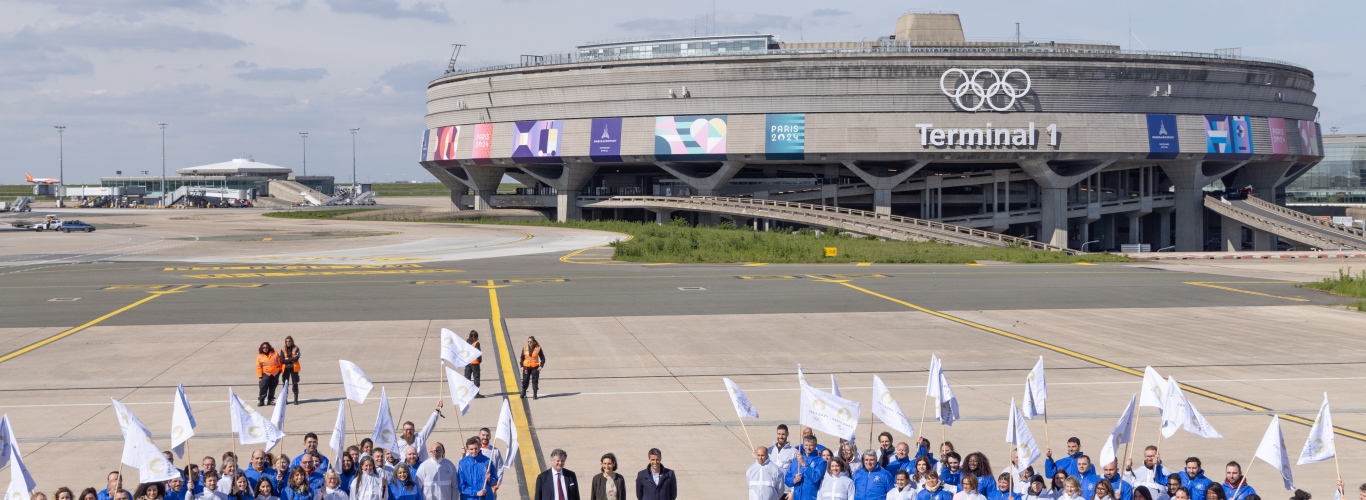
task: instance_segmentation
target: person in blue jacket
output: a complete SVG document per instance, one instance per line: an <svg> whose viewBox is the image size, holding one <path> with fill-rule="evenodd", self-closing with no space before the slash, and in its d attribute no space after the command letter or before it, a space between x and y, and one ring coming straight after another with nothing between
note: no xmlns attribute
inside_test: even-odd
<svg viewBox="0 0 1366 500"><path fill-rule="evenodd" d="M952 493L944 489L936 472L932 470L926 475L926 482L924 486L916 495L916 500L950 500L954 497Z"/></svg>
<svg viewBox="0 0 1366 500"><path fill-rule="evenodd" d="M903 442L896 445L895 454L888 462L884 468L890 473L894 474L898 471L905 470L909 474L914 472L913 467L913 461L909 453L909 445Z"/></svg>
<svg viewBox="0 0 1366 500"><path fill-rule="evenodd" d="M1009 472L1003 472L994 480L995 486L986 496L988 500L1019 500L1020 496L1011 492L1013 488Z"/></svg>
<svg viewBox="0 0 1366 500"><path fill-rule="evenodd" d="M939 470L939 478L942 483L956 487L960 486L962 481L963 475L961 468L961 458L957 452L949 452L942 462L943 467Z"/></svg>
<svg viewBox="0 0 1366 500"><path fill-rule="evenodd" d="M1120 500L1134 500L1133 493L1133 486L1128 482L1122 480L1122 476L1119 474L1116 461L1113 461L1103 467L1103 480L1109 482L1115 492L1120 493Z"/></svg>
<svg viewBox="0 0 1366 500"><path fill-rule="evenodd" d="M465 446L466 455L460 459L457 469L460 496L461 500L477 500L483 498L493 498L493 487L497 482L497 478L493 475L490 459L482 454L480 440L476 437L471 437L466 441Z"/></svg>
<svg viewBox="0 0 1366 500"><path fill-rule="evenodd" d="M1089 456L1085 455L1076 458L1077 473L1075 477L1079 480L1082 488L1081 497L1088 500L1093 498L1096 484L1103 480L1095 471L1093 467Z"/></svg>
<svg viewBox="0 0 1366 500"><path fill-rule="evenodd" d="M1055 462L1052 456L1051 446L1046 447L1045 474L1049 477L1053 477L1058 469L1067 471L1070 477L1075 477L1079 476L1078 466L1076 462L1083 454L1079 438L1075 437L1068 438L1067 447L1068 453L1066 457L1060 459Z"/></svg>
<svg viewBox="0 0 1366 500"><path fill-rule="evenodd" d="M928 457L932 470L937 470L937 465L938 461L930 450L931 450L931 445L928 439L922 436L919 440L916 458L923 456Z"/></svg>
<svg viewBox="0 0 1366 500"><path fill-rule="evenodd" d="M394 466L393 478L388 485L387 490L388 500L423 500L422 495L422 488L417 484L412 470L404 463L400 463Z"/></svg>
<svg viewBox="0 0 1366 500"><path fill-rule="evenodd" d="M1197 457L1189 457L1185 463L1185 471L1180 475L1182 486L1188 489L1192 500L1205 500L1207 489L1214 485L1213 481L1205 477L1201 460Z"/></svg>
<svg viewBox="0 0 1366 500"><path fill-rule="evenodd" d="M852 477L854 484L856 500L885 500L888 491L894 487L894 479L886 470L879 466L877 454L873 451L865 451L862 457L863 466L855 470Z"/></svg>
<svg viewBox="0 0 1366 500"><path fill-rule="evenodd" d="M1222 487L1227 500L1244 500L1251 495L1256 495L1256 492L1250 484L1247 484L1246 479L1243 475L1241 469L1241 465L1235 461L1231 461L1226 466L1226 479Z"/></svg>
<svg viewBox="0 0 1366 500"><path fill-rule="evenodd" d="M791 500L816 500L823 479L827 468L826 461L820 457L817 441L814 435L805 435L801 452L788 468L784 481L785 485L792 488Z"/></svg>

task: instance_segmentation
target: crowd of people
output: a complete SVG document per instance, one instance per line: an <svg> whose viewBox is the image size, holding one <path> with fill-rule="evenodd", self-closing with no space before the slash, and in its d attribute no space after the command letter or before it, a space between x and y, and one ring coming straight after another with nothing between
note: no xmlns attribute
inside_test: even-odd
<svg viewBox="0 0 1366 500"><path fill-rule="evenodd" d="M906 442L894 444L892 434L884 431L878 438L878 447L860 453L855 445L843 440L837 449L822 446L809 428L804 428L799 444L790 443L788 426L778 425L774 445L753 449L754 462L745 473L750 500L1163 500L1262 500L1254 488L1246 481L1241 464L1235 461L1225 464L1223 483L1207 478L1200 457L1188 457L1177 470L1168 470L1156 446L1146 446L1139 464L1125 458L1123 471L1118 466L1119 458L1107 464L1095 464L1082 450L1079 438L1068 439L1066 456L1054 460L1051 447L1046 448L1043 474L1038 474L1032 465L1020 469L1014 456L1006 469L994 474L990 459L980 451L961 456L950 441L942 442L936 457L927 438L921 437L914 453ZM1310 494L1298 489L1291 500L1310 500ZM1360 500L1366 500L1366 484L1360 485ZM1336 486L1342 491L1341 479Z"/></svg>

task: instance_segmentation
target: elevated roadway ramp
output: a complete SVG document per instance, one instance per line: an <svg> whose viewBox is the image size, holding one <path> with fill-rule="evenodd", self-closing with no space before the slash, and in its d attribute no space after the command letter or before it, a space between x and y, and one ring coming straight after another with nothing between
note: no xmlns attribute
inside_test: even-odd
<svg viewBox="0 0 1366 500"><path fill-rule="evenodd" d="M585 208L640 208L655 211L691 211L712 213L735 218L763 218L821 227L833 228L897 240L931 241L968 246L1010 247L1014 246L1075 254L1080 252L1023 238L938 222L846 208L763 199L710 197L618 196L588 204Z"/></svg>
<svg viewBox="0 0 1366 500"><path fill-rule="evenodd" d="M270 196L293 204L320 206L331 197L295 181L285 180L270 180L267 188Z"/></svg>
<svg viewBox="0 0 1366 500"><path fill-rule="evenodd" d="M1204 202L1205 207L1248 228L1276 235L1281 238L1317 248L1331 250L1366 250L1366 231L1323 221L1315 217L1259 199L1230 200L1213 196L1206 196Z"/></svg>

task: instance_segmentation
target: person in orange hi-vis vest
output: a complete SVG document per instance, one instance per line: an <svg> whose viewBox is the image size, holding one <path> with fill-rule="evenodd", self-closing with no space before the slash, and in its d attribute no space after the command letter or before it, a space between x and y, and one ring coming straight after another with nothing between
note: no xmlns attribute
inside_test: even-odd
<svg viewBox="0 0 1366 500"><path fill-rule="evenodd" d="M283 367L279 351L275 350L269 342L262 342L258 349L258 355L256 361L256 372L258 376L259 391L258 396L258 407L270 404L275 404L275 393L281 371Z"/></svg>
<svg viewBox="0 0 1366 500"><path fill-rule="evenodd" d="M521 393L525 396L529 383L532 391L533 399L538 399L539 383L539 376L541 369L546 365L546 359L543 351L534 336L529 338L522 351L522 365L523 373L521 387Z"/></svg>
<svg viewBox="0 0 1366 500"><path fill-rule="evenodd" d="M464 373L465 378L471 381L476 387L480 387L481 368L482 354L465 366ZM466 340L466 342L476 349L480 349L479 335L476 330L471 330ZM481 392L474 397L481 398L485 396Z"/></svg>

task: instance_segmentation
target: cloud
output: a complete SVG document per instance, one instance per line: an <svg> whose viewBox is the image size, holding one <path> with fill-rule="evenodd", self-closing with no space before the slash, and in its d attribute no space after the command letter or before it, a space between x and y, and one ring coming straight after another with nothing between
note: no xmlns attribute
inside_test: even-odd
<svg viewBox="0 0 1366 500"><path fill-rule="evenodd" d="M329 72L324 68L255 68L253 63L253 68L241 73L234 75L241 79L251 81L293 81L298 82L322 80Z"/></svg>
<svg viewBox="0 0 1366 500"><path fill-rule="evenodd" d="M405 7L396 0L325 0L334 12L368 15L386 19L416 19L440 23L447 23L453 21L444 5L439 3L417 2Z"/></svg>
<svg viewBox="0 0 1366 500"><path fill-rule="evenodd" d="M844 10L827 8L828 9L818 9L811 12L810 15L814 17L833 17L846 16L852 13Z"/></svg>
<svg viewBox="0 0 1366 500"><path fill-rule="evenodd" d="M421 91L425 92L427 85L430 81L439 77L444 73L446 63L439 61L415 61L390 68L379 76L378 80L383 84L400 92Z"/></svg>
<svg viewBox="0 0 1366 500"><path fill-rule="evenodd" d="M92 62L85 58L57 48L48 49L16 46L0 42L0 89L28 88L31 84L46 81L56 76L89 74L93 73L94 66Z"/></svg>
<svg viewBox="0 0 1366 500"><path fill-rule="evenodd" d="M186 27L166 24L139 24L95 22L63 25L56 27L25 27L13 36L15 43L37 47L83 47L109 50L118 49L170 52L193 50L228 50L248 46L246 42L223 33L191 29Z"/></svg>
<svg viewBox="0 0 1366 500"><path fill-rule="evenodd" d="M181 10L189 12L215 14L221 12L220 6L225 0L27 0L33 3L39 3L52 6L62 13L84 15L95 13L108 13L128 16L134 18L141 18L143 13L176 10Z"/></svg>
<svg viewBox="0 0 1366 500"><path fill-rule="evenodd" d="M255 63L249 62L244 60L240 60L236 62L230 67L240 69L251 69L259 67L259 65Z"/></svg>

